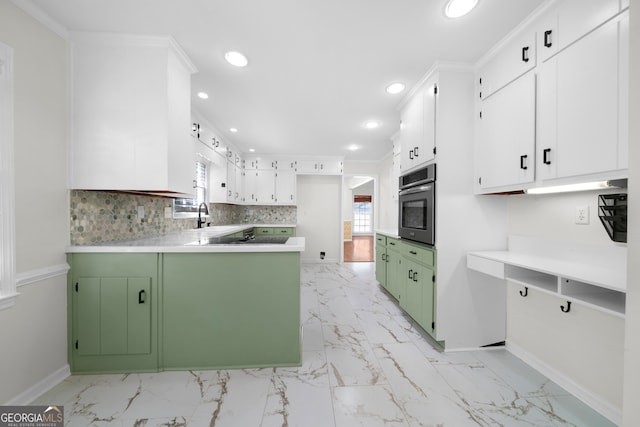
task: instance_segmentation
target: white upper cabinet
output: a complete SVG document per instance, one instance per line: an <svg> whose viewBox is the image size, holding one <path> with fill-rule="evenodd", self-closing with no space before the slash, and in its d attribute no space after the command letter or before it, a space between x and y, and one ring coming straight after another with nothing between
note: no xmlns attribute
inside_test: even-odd
<svg viewBox="0 0 640 427"><path fill-rule="evenodd" d="M408 101L401 111L400 137L401 153L400 166L403 173L430 161L434 159L436 107L437 86L433 80L424 83Z"/></svg>
<svg viewBox="0 0 640 427"><path fill-rule="evenodd" d="M504 45L494 57L490 61L483 65L479 71L479 83L482 89L479 95L480 99L485 99L508 84L532 69L536 66L536 36L534 30L526 30Z"/></svg>
<svg viewBox="0 0 640 427"><path fill-rule="evenodd" d="M297 160L297 168L296 170L298 174L313 174L336 175L341 175L343 172L343 162L341 158L330 159L322 159L315 158L311 159L305 159Z"/></svg>
<svg viewBox="0 0 640 427"><path fill-rule="evenodd" d="M478 127L479 131L477 158L478 183L482 189L489 190L496 187L519 185L533 182L535 177L535 107L536 77L533 72L529 72L482 101L481 114Z"/></svg>
<svg viewBox="0 0 640 427"><path fill-rule="evenodd" d="M71 40L73 85L72 90L73 119L71 135L71 186L78 189L147 191L181 195L193 193L193 176L194 154L191 136L190 95L190 76L196 69L171 37L136 37L99 34L74 33Z"/></svg>
<svg viewBox="0 0 640 427"><path fill-rule="evenodd" d="M279 170L275 174L275 190L276 194L275 201L277 205L296 205L296 174L294 170L287 169Z"/></svg>
<svg viewBox="0 0 640 427"><path fill-rule="evenodd" d="M552 4L538 17L524 26L496 51L492 51L488 60L478 69L477 80L479 96L475 155L477 175L476 192L485 193L522 190L535 187L624 178L627 174L628 140L628 91L629 81L628 46L628 10L620 13L618 0L561 0ZM537 62L533 57L525 75L507 68L505 58L524 40L531 40L532 34L537 40ZM512 169L516 155L520 156L519 171Z"/></svg>
<svg viewBox="0 0 640 427"><path fill-rule="evenodd" d="M538 163L541 179L563 178L614 171L626 168L626 159L619 159L619 151L627 146L627 138L620 135L621 107L620 97L628 92L619 90L621 59L619 47L622 40L621 25L629 19L620 17L603 25L544 63L539 69L540 83L538 134Z"/></svg>

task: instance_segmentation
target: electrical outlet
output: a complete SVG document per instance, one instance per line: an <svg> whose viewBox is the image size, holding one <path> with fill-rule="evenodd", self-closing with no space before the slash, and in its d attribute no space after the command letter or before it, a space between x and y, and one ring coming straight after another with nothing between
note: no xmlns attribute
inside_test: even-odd
<svg viewBox="0 0 640 427"><path fill-rule="evenodd" d="M575 223L578 224L589 224L589 207L590 206L587 205L583 206L577 206L575 209Z"/></svg>
<svg viewBox="0 0 640 427"><path fill-rule="evenodd" d="M172 217L172 207L170 206L164 208L164 218L167 219L171 219Z"/></svg>
<svg viewBox="0 0 640 427"><path fill-rule="evenodd" d="M137 209L137 215L139 219L144 219L144 206L138 206Z"/></svg>

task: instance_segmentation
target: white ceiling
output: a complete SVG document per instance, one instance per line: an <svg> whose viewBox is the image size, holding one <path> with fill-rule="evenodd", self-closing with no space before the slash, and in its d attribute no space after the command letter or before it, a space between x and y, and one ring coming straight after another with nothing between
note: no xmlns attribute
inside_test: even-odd
<svg viewBox="0 0 640 427"><path fill-rule="evenodd" d="M32 4L70 31L94 31L173 36L198 68L192 79L193 107L243 152L253 148L260 154L340 155L349 160L379 160L391 151L390 137L399 130L399 105L406 94L437 60L472 64L545 0L482 0L470 14L457 20L447 19L443 13L446 0L46 0L31 0ZM240 70L225 62L224 53L230 50L242 51L249 59L249 66ZM408 87L400 95L388 95L384 87L392 81L403 81ZM368 119L379 120L382 125L376 130L365 129L361 124ZM203 100L195 96L200 91L208 92L209 100ZM360 147L355 153L346 149L351 143ZM237 134L228 133L230 126L239 129Z"/></svg>

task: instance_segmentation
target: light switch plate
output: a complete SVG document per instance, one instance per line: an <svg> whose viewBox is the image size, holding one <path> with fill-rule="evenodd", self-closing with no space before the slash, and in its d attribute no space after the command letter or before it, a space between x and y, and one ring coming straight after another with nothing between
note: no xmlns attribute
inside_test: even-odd
<svg viewBox="0 0 640 427"><path fill-rule="evenodd" d="M171 219L172 217L172 207L169 206L164 208L164 218L167 219Z"/></svg>
<svg viewBox="0 0 640 427"><path fill-rule="evenodd" d="M137 209L137 215L139 219L144 219L144 206L138 206Z"/></svg>

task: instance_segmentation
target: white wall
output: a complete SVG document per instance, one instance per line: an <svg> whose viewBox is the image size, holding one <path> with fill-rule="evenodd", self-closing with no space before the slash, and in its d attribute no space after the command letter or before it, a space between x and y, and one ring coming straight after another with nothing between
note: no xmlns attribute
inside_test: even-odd
<svg viewBox="0 0 640 427"><path fill-rule="evenodd" d="M640 425L640 405L638 405L638 396L640 396L640 343L640 262L640 196L640 81L637 77L640 72L640 0L630 0L630 76L637 76L630 79L630 106L629 167L630 177L629 181L628 244L628 275L626 307L625 374L623 409L623 425L629 427Z"/></svg>
<svg viewBox="0 0 640 427"><path fill-rule="evenodd" d="M591 191L571 193L561 193L546 195L514 195L508 196L508 235L514 235L535 236L543 238L609 245L619 245L611 241L598 217L598 194L613 193L618 191L606 190L608 191ZM589 206L589 225L575 224L575 209L579 206Z"/></svg>
<svg viewBox="0 0 640 427"><path fill-rule="evenodd" d="M340 262L342 244L341 237L342 225L341 218L342 176L302 175L297 176L297 225L296 234L306 239L306 250L300 254L303 262ZM326 252L324 261L320 260L320 251Z"/></svg>
<svg viewBox="0 0 640 427"><path fill-rule="evenodd" d="M69 240L69 216L68 193L66 189L67 171L67 56L65 40L40 24L11 2L4 0L0 2L0 40L14 49L14 124L16 248L16 260L19 295L14 306L0 312L0 403L29 403L47 381L55 382L68 373L66 333L66 298L65 249Z"/></svg>

